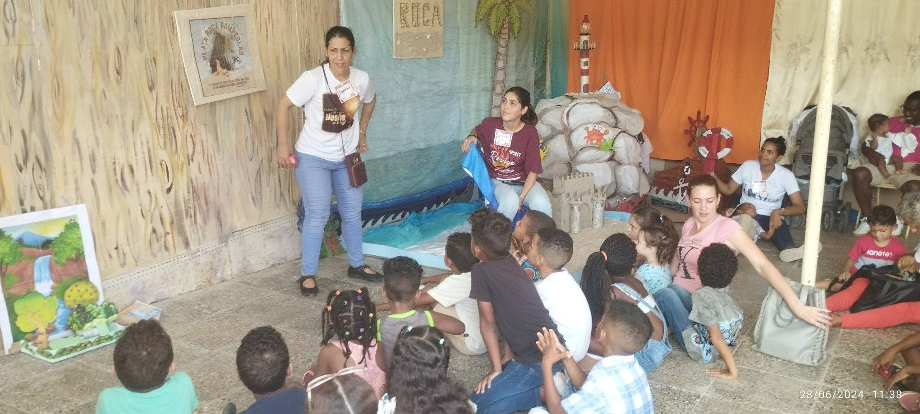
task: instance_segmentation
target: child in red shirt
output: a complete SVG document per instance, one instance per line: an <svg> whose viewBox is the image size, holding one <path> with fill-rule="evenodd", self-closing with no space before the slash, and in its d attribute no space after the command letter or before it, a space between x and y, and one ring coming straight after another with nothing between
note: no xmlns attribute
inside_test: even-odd
<svg viewBox="0 0 920 414"><path fill-rule="evenodd" d="M822 281L816 284L816 287L825 289L831 292L835 291L863 266L872 264L878 267L895 264L897 260L906 254L906 249L898 238L892 238L892 232L896 224L896 214L893 208L883 205L878 205L871 210L867 216L867 221L870 226L870 233L860 237L850 250L844 266L839 275L831 281Z"/></svg>

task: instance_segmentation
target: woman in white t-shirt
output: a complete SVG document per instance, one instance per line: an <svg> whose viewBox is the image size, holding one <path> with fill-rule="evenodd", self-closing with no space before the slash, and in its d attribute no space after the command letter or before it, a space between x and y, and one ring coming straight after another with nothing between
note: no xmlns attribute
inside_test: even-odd
<svg viewBox="0 0 920 414"><path fill-rule="evenodd" d="M363 187L352 187L344 160L347 155L368 150L366 130L375 105L375 91L367 73L351 66L351 61L356 53L354 37L350 29L336 25L325 34L326 60L323 64L302 74L279 101L276 111L277 135L278 142L277 161L281 168L294 167L304 204L305 218L302 233L302 259L301 278L297 281L303 295L316 295L319 291L315 280L324 230L331 210L330 204L334 192L341 221L342 232L349 261L348 276L375 282L382 280L382 276L365 265L362 249L362 229L361 212L363 200ZM305 121L293 151L288 138L290 109L295 106L303 108ZM354 126L354 116L364 103L358 127Z"/></svg>
<svg viewBox="0 0 920 414"><path fill-rule="evenodd" d="M783 216L801 215L805 213L805 206L795 175L789 170L775 162L786 153L786 143L782 137L767 138L762 145L757 159L744 162L733 175L730 182L724 183L711 173L716 178L720 192L726 195L731 195L741 187L741 204L750 203L756 208L756 220L764 230L774 231L771 239L780 252L780 260L787 262L801 259L804 253L802 247L796 247L792 238L788 224L783 220ZM783 198L788 195L793 205L782 207Z"/></svg>

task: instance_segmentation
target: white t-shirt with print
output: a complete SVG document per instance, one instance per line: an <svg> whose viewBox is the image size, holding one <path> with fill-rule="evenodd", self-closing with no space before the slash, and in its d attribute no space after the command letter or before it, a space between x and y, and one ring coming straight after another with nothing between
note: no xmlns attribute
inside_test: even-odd
<svg viewBox="0 0 920 414"><path fill-rule="evenodd" d="M465 325L464 342L470 351L477 354L484 353L486 349L481 333L478 306L477 301L470 298L471 282L471 273L467 272L456 275L452 275L427 292L442 306L447 307L454 306L459 318Z"/></svg>
<svg viewBox="0 0 920 414"><path fill-rule="evenodd" d="M550 316L565 340L566 347L572 354L575 361L581 360L587 352L590 340L592 324L592 319L588 303L580 287L568 271L563 269L535 282L535 286L540 297Z"/></svg>
<svg viewBox="0 0 920 414"><path fill-rule="evenodd" d="M338 85L342 83L334 77L327 63L302 73L302 74L286 92L287 96L294 105L303 108L305 116L304 126L295 145L296 151L334 162L338 162L344 160L345 155L355 152L359 137L358 119L351 127L339 133L322 131L323 113L323 94L334 94ZM375 91L367 73L351 66L349 80L361 101L369 104L375 97ZM356 111L352 116L358 115ZM326 82L328 78L328 89Z"/></svg>
<svg viewBox="0 0 920 414"><path fill-rule="evenodd" d="M741 185L742 193L740 202L753 204L758 215L770 215L773 210L780 208L784 197L800 191L797 180L794 175L789 169L777 164L774 170L764 183L760 169L760 163L756 160L750 160L743 163L732 176L733 181Z"/></svg>

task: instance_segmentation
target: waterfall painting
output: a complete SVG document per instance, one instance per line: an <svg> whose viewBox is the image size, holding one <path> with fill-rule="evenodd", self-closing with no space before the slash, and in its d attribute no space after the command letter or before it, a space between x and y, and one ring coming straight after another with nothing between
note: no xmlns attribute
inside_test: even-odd
<svg viewBox="0 0 920 414"><path fill-rule="evenodd" d="M12 346L22 340L47 346L49 340L70 335L68 319L76 306L90 303L97 304L103 301L102 288L86 206L78 205L0 218L0 288L4 297L0 308L0 321L4 353L10 353Z"/></svg>

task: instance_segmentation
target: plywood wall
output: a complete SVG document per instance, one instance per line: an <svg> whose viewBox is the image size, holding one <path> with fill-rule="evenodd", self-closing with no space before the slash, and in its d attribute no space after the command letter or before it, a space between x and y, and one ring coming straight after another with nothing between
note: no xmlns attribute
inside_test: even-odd
<svg viewBox="0 0 920 414"><path fill-rule="evenodd" d="M163 261L195 248L227 239L232 232L293 213L299 192L292 174L275 167L274 106L281 95L300 73L316 65L323 59L323 33L338 21L337 1L319 0L206 0L152 1L130 0L0 0L0 169L0 216L83 203L88 207L103 279ZM178 47L173 11L181 9L193 9L253 2L267 90L196 107L192 102Z"/></svg>

